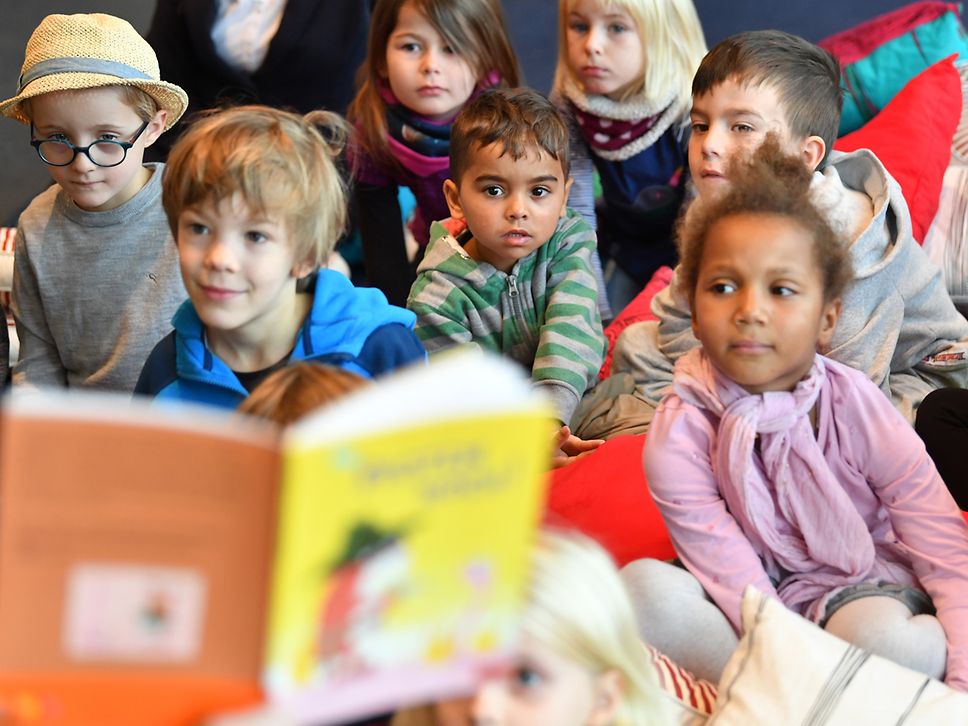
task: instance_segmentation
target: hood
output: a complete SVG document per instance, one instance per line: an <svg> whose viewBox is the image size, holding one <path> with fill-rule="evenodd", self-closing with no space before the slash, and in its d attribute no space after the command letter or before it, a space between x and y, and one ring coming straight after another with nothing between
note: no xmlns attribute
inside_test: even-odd
<svg viewBox="0 0 968 726"><path fill-rule="evenodd" d="M348 357L358 356L371 333L381 326L397 323L413 329L417 317L411 311L389 304L382 292L375 288L355 288L350 281L338 272L324 269L318 271L308 287L308 292L313 295L313 302L309 313L300 330L291 356L291 360L310 360L321 356L344 355ZM204 327L189 299L178 310L172 320L172 324L179 334L177 348L177 372L180 377L223 386L246 393L229 367L212 353L204 344Z"/></svg>

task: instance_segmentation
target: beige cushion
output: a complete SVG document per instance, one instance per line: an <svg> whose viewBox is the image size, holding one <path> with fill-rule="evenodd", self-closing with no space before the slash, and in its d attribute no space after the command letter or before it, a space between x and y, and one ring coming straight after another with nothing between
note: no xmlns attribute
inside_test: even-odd
<svg viewBox="0 0 968 726"><path fill-rule="evenodd" d="M949 688L940 682L850 645L789 610L780 602L748 586L744 594L742 608L744 635L728 663L719 684L718 700L709 726L799 724L815 726L859 726L866 724L913 725L968 724L968 695Z"/></svg>

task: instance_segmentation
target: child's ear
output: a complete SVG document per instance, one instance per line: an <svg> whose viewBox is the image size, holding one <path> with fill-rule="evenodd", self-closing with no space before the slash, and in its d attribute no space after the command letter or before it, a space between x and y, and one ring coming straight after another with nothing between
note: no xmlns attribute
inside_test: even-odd
<svg viewBox="0 0 968 726"><path fill-rule="evenodd" d="M163 109L159 109L155 114L148 124L143 136L145 140L145 147L151 146L160 136L164 132L167 118L167 111Z"/></svg>
<svg viewBox="0 0 968 726"><path fill-rule="evenodd" d="M818 136L814 135L806 138L801 145L801 156L808 169L812 171L816 170L824 156L826 152L826 145L823 139Z"/></svg>
<svg viewBox="0 0 968 726"><path fill-rule="evenodd" d="M625 689L622 675L616 669L610 669L595 678L594 691L594 702L592 710L587 722L588 726L608 726L614 723L621 704Z"/></svg>
<svg viewBox="0 0 968 726"><path fill-rule="evenodd" d="M443 191L447 205L449 209L451 217L457 219L464 220L464 217L460 200L459 188L453 180L447 179L443 184Z"/></svg>
<svg viewBox="0 0 968 726"><path fill-rule="evenodd" d="M561 210L559 216L562 218L566 216L567 212L568 201L573 183L573 177L569 176L565 183L564 196Z"/></svg>
<svg viewBox="0 0 968 726"><path fill-rule="evenodd" d="M817 348L822 352L828 351L842 307L842 302L839 298L832 301L825 303L822 313L820 329L818 339Z"/></svg>
<svg viewBox="0 0 968 726"><path fill-rule="evenodd" d="M291 276L297 279L297 280L305 277L312 273L312 272L319 266L307 259L300 262L295 263L291 271Z"/></svg>

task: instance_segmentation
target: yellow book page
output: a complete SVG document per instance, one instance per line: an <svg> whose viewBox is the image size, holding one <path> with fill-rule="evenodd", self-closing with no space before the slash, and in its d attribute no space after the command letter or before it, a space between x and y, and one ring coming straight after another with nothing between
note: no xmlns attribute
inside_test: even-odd
<svg viewBox="0 0 968 726"><path fill-rule="evenodd" d="M404 674L422 666L437 667L507 650L514 634L514 618L521 604L532 539L543 496L550 440L547 410L542 408L435 422L314 447L301 445L286 452L274 578L268 651L270 685L278 692L291 691L312 682L340 683L359 679L382 669Z"/></svg>

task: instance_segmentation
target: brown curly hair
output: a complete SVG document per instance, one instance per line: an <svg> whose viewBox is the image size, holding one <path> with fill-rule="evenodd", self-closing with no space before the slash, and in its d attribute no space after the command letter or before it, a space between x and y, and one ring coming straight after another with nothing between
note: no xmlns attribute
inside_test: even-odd
<svg viewBox="0 0 968 726"><path fill-rule="evenodd" d="M788 219L814 237L814 258L823 280L824 302L839 299L853 275L848 249L849 240L839 238L809 196L812 174L798 157L782 152L777 136L770 134L761 146L749 157L734 157L727 163L727 174L731 181L729 191L714 200L697 200L697 205L684 216L678 231L678 246L680 261L678 275L678 287L693 306L704 247L712 226L724 218L742 215L780 216Z"/></svg>

